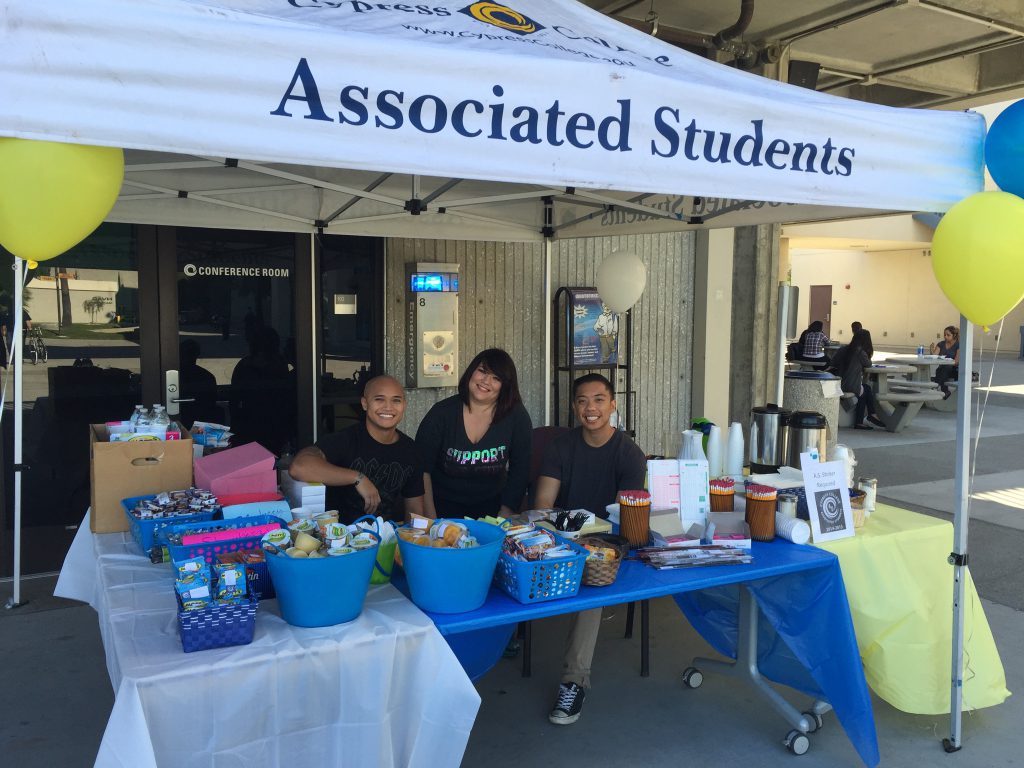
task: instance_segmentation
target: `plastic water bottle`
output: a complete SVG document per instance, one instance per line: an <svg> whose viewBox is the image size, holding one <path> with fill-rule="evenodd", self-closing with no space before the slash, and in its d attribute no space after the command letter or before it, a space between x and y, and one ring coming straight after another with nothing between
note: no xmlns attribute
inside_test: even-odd
<svg viewBox="0 0 1024 768"><path fill-rule="evenodd" d="M917 347L917 355L922 357L925 353L925 348L922 344Z"/></svg>
<svg viewBox="0 0 1024 768"><path fill-rule="evenodd" d="M134 411L129 420L129 421L133 427L138 426L140 420L145 412L145 406L141 404L136 404Z"/></svg>
<svg viewBox="0 0 1024 768"><path fill-rule="evenodd" d="M152 413L153 413L151 422L154 426L167 427L170 425L170 420L164 405L154 404Z"/></svg>

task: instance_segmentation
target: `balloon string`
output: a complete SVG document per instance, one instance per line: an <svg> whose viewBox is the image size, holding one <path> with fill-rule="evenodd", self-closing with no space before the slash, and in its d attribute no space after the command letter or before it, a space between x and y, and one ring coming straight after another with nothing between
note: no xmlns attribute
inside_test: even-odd
<svg viewBox="0 0 1024 768"><path fill-rule="evenodd" d="M1000 320L996 335L994 347L992 353L992 362L988 376L988 380L984 388L985 392L983 400L979 392L978 399L978 415L977 430L974 442L969 472L968 501L973 497L977 463L977 455L981 437L984 416L993 384L999 346L999 340L1002 335L1003 326L1005 321L1005 317ZM979 340L979 350L978 355L979 363L984 361L984 335ZM968 400L968 407L971 407L971 400Z"/></svg>

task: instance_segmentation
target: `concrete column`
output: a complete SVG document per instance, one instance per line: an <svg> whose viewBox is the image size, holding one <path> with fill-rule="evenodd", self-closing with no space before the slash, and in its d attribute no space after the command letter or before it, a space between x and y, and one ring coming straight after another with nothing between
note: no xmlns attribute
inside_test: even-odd
<svg viewBox="0 0 1024 768"><path fill-rule="evenodd" d="M751 407L769 402L776 390L776 369L778 352L775 348L777 289L779 270L779 245L781 228L777 225L736 228L733 267L732 319L729 400L729 421L739 421L747 429Z"/></svg>
<svg viewBox="0 0 1024 768"><path fill-rule="evenodd" d="M734 231L730 229L701 230L696 233L694 282L694 311L691 405L690 413L694 416L707 418L726 431L728 427L729 407L733 280Z"/></svg>

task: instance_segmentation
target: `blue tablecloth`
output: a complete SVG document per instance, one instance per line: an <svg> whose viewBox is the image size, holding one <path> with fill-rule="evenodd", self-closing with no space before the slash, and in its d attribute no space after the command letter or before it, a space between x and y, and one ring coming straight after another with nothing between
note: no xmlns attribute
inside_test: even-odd
<svg viewBox="0 0 1024 768"><path fill-rule="evenodd" d="M695 628L719 652L734 658L736 654L738 585L748 585L766 621L760 622L759 655L763 675L828 701L866 766L878 765L879 755L870 697L862 669L839 564L834 554L776 539L770 543L754 542L752 564L659 571L634 561L624 562L615 583L606 587L582 587L577 597L525 605L519 603L493 587L484 606L473 612L450 614L428 614L474 680L495 664L517 622L673 594ZM399 576L395 585L407 593L407 588Z"/></svg>

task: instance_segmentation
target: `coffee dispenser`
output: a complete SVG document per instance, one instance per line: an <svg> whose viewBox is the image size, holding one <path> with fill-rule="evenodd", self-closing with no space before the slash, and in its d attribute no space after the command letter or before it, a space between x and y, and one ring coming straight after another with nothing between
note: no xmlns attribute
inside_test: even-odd
<svg viewBox="0 0 1024 768"><path fill-rule="evenodd" d="M765 406L754 407L751 412L749 447L748 457L751 474L776 473L779 467L785 464L788 454L788 428L790 411L781 408L776 404L769 403Z"/></svg>

